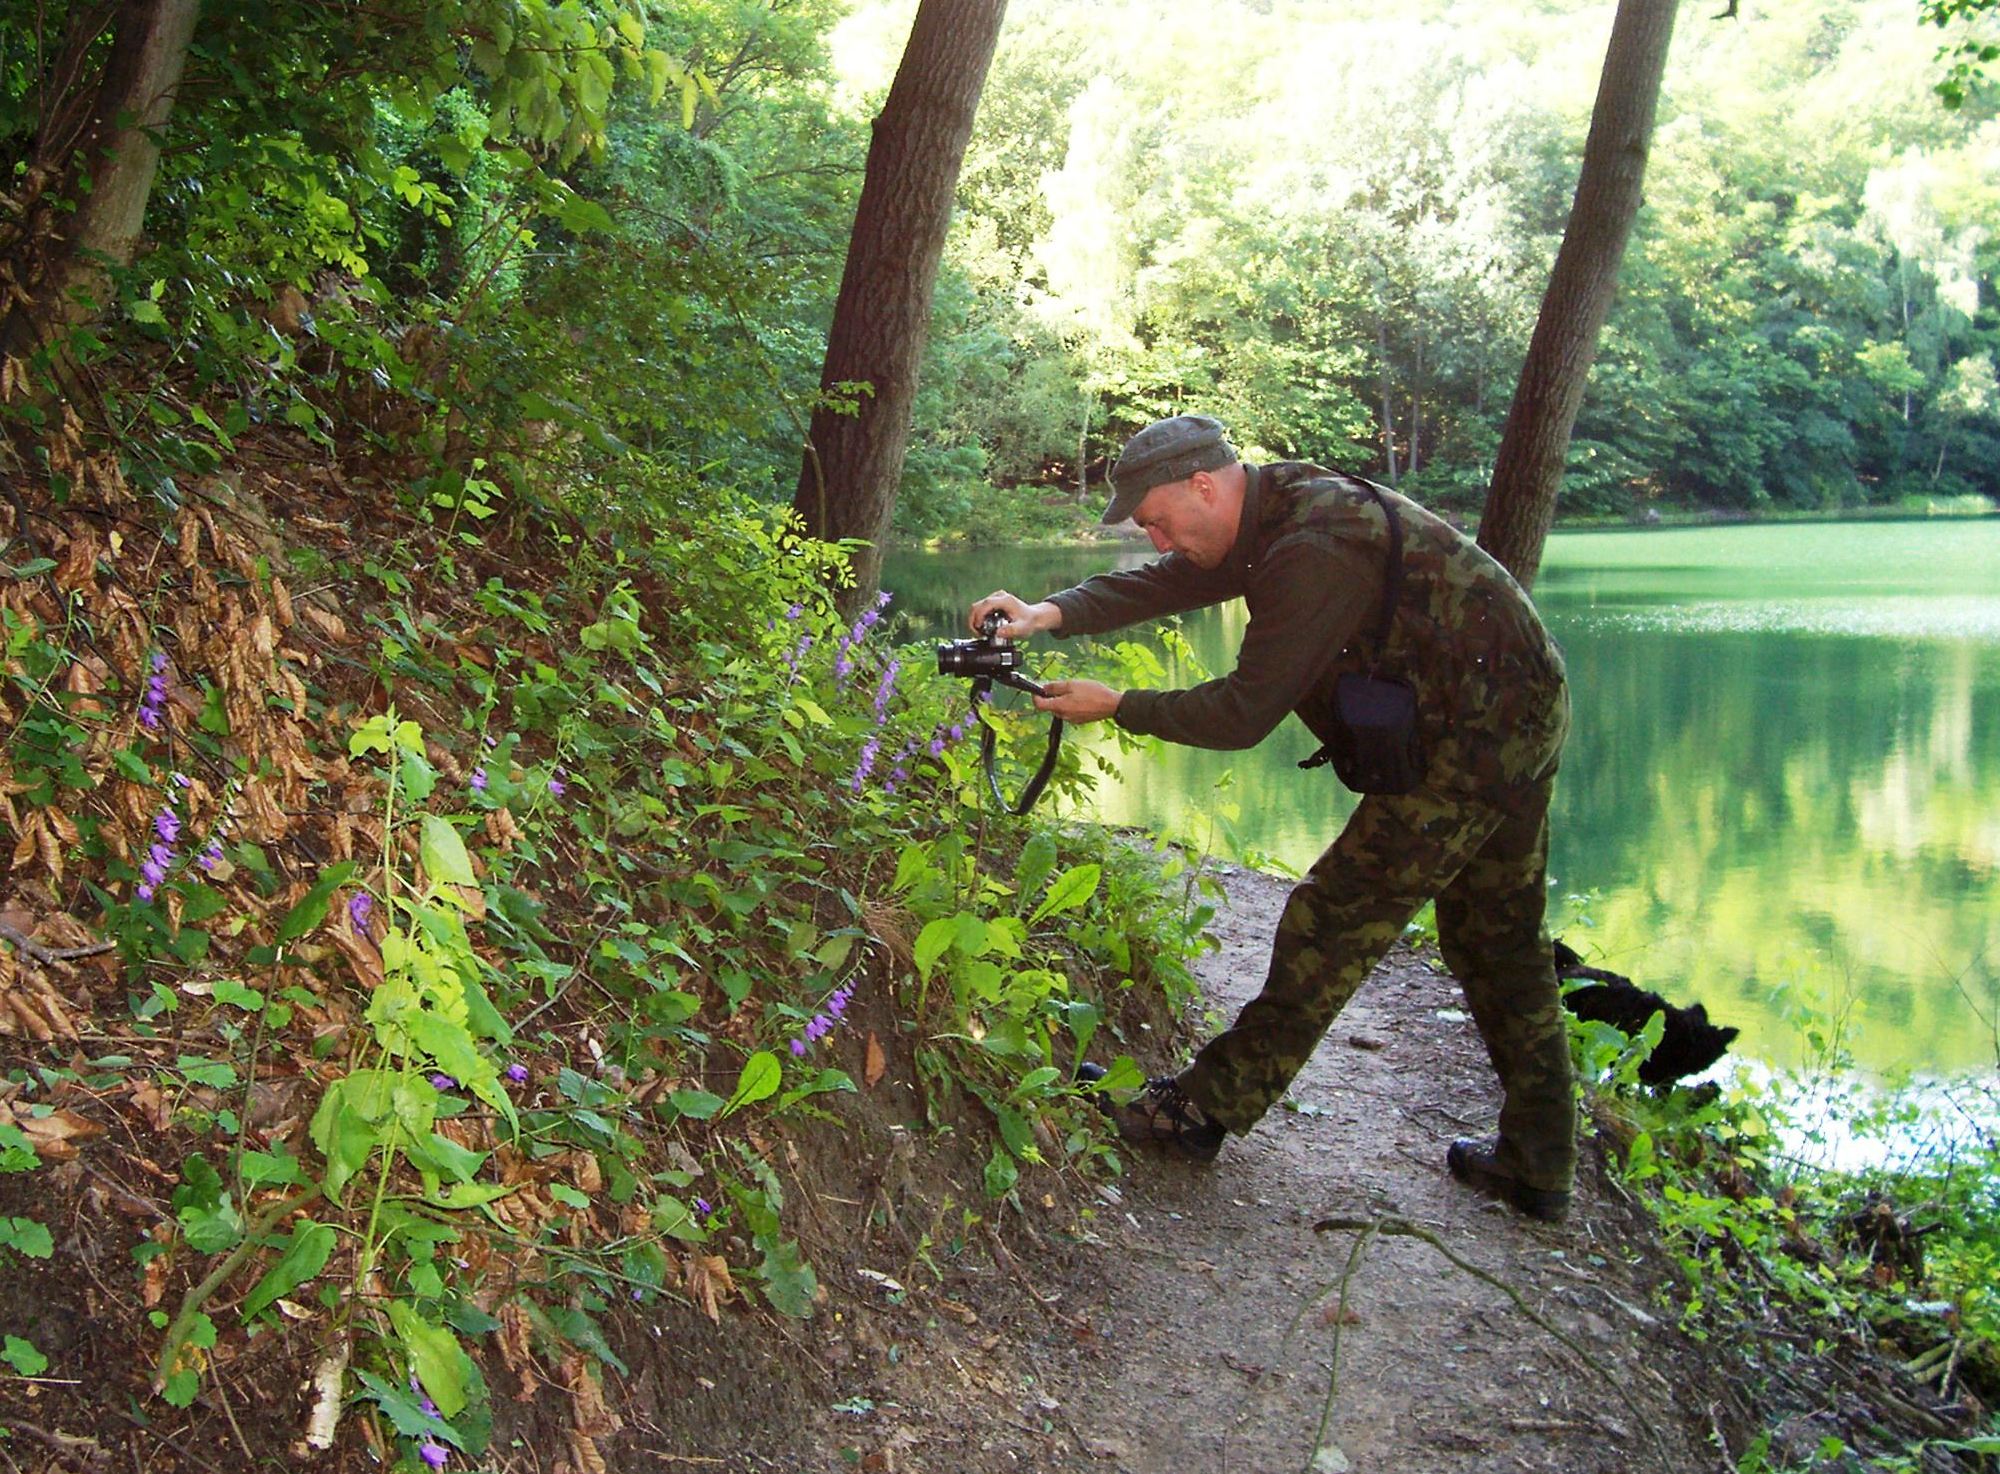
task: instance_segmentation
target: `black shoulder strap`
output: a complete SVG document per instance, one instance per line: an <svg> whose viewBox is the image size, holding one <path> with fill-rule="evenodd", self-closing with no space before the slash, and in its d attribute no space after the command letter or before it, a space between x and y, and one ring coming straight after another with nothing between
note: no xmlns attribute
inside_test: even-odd
<svg viewBox="0 0 2000 1474"><path fill-rule="evenodd" d="M1384 655L1396 607L1399 600L1403 574L1403 533L1398 515L1380 489L1371 482L1354 477L1384 511L1389 533L1389 550L1381 611L1374 637L1374 659L1378 666Z"/></svg>

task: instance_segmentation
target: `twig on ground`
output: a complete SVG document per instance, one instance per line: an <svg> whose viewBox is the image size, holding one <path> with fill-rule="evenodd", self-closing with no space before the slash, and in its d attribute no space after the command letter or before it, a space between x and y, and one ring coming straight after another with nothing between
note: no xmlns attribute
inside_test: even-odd
<svg viewBox="0 0 2000 1474"><path fill-rule="evenodd" d="M22 955L44 965L57 962L66 962L110 952L115 949L117 943L109 941L82 947L64 948L51 948L37 941L8 923L0 920L0 937L14 944Z"/></svg>
<svg viewBox="0 0 2000 1474"><path fill-rule="evenodd" d="M1656 1426L1620 1380L1580 1344L1531 1307L1520 1292L1495 1275L1464 1259L1436 1234L1403 1218L1385 1215L1371 1218L1328 1218L1315 1223L1314 1232L1348 1231L1362 1234L1356 1250L1376 1234L1412 1237L1426 1243L1458 1268L1505 1294L1522 1314L1572 1352L1616 1391L1649 1433L1663 1468L1675 1474L1679 1466L1671 1457ZM1355 1256L1350 1256L1350 1275Z"/></svg>

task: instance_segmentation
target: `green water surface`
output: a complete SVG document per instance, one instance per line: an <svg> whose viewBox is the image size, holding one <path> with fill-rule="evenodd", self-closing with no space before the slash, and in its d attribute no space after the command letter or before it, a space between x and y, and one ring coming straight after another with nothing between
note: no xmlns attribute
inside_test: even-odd
<svg viewBox="0 0 2000 1474"><path fill-rule="evenodd" d="M1555 535L1535 595L1569 662L1576 718L1553 811L1552 863L1558 928L1581 950L1682 1002L1700 1001L1744 1032L1738 1048L1776 1064L1816 1066L1837 1046L1874 1073L1927 1075L1994 1069L2000 986L2000 519L1769 525ZM1164 746L1098 789L1091 812L1104 822L1199 831L1210 814L1227 813L1241 844L1302 870L1332 837L1355 801L1330 776L1293 767L1315 744L1293 719L1253 752L1221 753ZM1002 586L1031 599L1147 551L1107 548L895 555L884 573L911 638L957 632L970 599ZM1198 657L1216 672L1228 670L1248 616L1238 603L1187 617L1185 630Z"/></svg>

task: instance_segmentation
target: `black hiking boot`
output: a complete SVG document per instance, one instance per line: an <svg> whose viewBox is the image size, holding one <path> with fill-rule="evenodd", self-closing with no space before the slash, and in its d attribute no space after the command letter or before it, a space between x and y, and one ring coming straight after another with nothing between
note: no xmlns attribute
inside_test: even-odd
<svg viewBox="0 0 2000 1474"><path fill-rule="evenodd" d="M1447 1165L1452 1175L1461 1182L1488 1196L1509 1204L1527 1216L1546 1222L1559 1222L1566 1216L1571 1202L1571 1192L1537 1188L1522 1182L1497 1164L1497 1139L1462 1138L1453 1141L1447 1152Z"/></svg>
<svg viewBox="0 0 2000 1474"><path fill-rule="evenodd" d="M1174 1077L1162 1076L1149 1080L1142 1091L1130 1101L1121 1105L1100 1092L1097 1103L1127 1141L1177 1150L1191 1160L1203 1164L1214 1162L1227 1135L1226 1127L1209 1119L1180 1088ZM1077 1067L1076 1080L1087 1086L1105 1078L1104 1067L1086 1061Z"/></svg>

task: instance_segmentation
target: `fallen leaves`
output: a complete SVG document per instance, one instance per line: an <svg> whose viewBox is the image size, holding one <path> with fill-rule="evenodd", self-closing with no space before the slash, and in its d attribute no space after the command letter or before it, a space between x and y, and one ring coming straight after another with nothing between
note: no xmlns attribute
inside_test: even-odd
<svg viewBox="0 0 2000 1474"><path fill-rule="evenodd" d="M40 1112L18 1101L6 1102L6 1117L24 1134L31 1149L45 1162L60 1162L75 1159L80 1144L101 1136L106 1132L103 1126L68 1109Z"/></svg>

